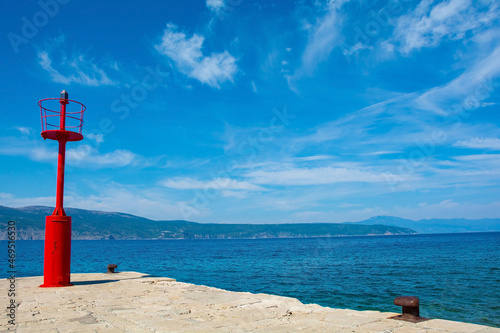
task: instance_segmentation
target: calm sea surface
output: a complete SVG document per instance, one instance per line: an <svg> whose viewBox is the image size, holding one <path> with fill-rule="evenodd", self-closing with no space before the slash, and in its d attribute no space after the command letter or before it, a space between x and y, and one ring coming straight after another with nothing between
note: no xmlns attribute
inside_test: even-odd
<svg viewBox="0 0 500 333"><path fill-rule="evenodd" d="M112 241L73 241L72 256L72 273L104 272L108 263L117 263L120 271L136 271L175 278L179 281L206 285L234 291L244 291L273 294L294 297L305 303L316 303L328 307L399 312L400 308L393 305L393 298L403 295L414 295L420 298L421 316L447 319L500 327L500 233L476 233L472 234L454 234L296 239L216 240ZM17 264L18 276L32 276L43 275L43 241L17 241ZM2 276L6 275L7 263L6 258L1 268ZM3 255L7 257L6 241L2 241Z"/></svg>

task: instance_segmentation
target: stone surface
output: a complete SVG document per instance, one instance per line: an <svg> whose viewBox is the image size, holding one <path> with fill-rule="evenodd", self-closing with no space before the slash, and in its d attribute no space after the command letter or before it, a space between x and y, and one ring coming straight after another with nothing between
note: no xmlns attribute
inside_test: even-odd
<svg viewBox="0 0 500 333"><path fill-rule="evenodd" d="M205 332L298 332L425 333L439 332L500 333L500 329L444 320L431 320L417 324L389 319L396 314L373 311L358 311L328 308L313 304L305 305L296 299L271 295L242 292L231 292L215 288L182 283L163 277L154 277L135 272L123 272L114 274L72 274L71 279L75 286L56 288L38 288L44 277L20 278L16 280L16 326L9 325L6 306L2 306L3 313L0 332L16 331L21 332ZM0 281L1 304L9 304L10 299L6 292L9 288L8 280L4 279Z"/></svg>

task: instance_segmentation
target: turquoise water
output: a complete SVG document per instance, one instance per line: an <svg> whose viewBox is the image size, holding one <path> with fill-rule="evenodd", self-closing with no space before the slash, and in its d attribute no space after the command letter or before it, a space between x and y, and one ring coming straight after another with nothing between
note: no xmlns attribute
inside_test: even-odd
<svg viewBox="0 0 500 333"><path fill-rule="evenodd" d="M295 297L305 303L313 303L338 308L400 312L400 308L393 305L393 298L403 295L419 296L421 305L421 316L447 319L500 327L500 233L477 233L473 234L456 234L292 239L220 240L109 241L73 241L72 258L72 273L104 272L108 263L118 263L118 270L130 270L174 278L179 281L206 285L234 291L246 291ZM17 264L18 276L43 275L43 241L17 241ZM2 248L6 249L7 242L3 241ZM7 267L2 267L4 275Z"/></svg>

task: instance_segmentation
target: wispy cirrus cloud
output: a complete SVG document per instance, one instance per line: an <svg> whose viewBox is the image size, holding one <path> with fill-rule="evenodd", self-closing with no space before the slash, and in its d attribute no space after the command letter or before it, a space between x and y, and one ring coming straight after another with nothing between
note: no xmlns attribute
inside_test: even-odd
<svg viewBox="0 0 500 333"><path fill-rule="evenodd" d="M310 34L306 47L302 55L302 65L301 70L309 74L316 69L318 64L328 59L331 52L336 44L340 39L340 30L341 22L340 9L342 5L342 2L331 1L327 8L325 15L317 21L315 25L311 27Z"/></svg>
<svg viewBox="0 0 500 333"><path fill-rule="evenodd" d="M204 181L187 177L183 177L181 178L177 178L167 179L160 182L160 186L161 185L168 188L184 190L201 189L209 188L216 189L220 189L236 191L236 190L251 191L267 191L267 189L261 186L255 185L247 181L241 181L233 179L225 178L216 178L209 180Z"/></svg>
<svg viewBox="0 0 500 333"><path fill-rule="evenodd" d="M48 72L52 80L57 83L70 84L74 83L89 86L116 85L118 82L111 80L103 69L100 68L89 59L87 59L85 55L81 54L71 59L66 59L61 63L59 65L59 69L56 69L53 65L51 57L47 51L40 51L38 54L38 63L44 70Z"/></svg>
<svg viewBox="0 0 500 333"><path fill-rule="evenodd" d="M387 181L387 176L382 173L377 173L373 171L360 169L332 167L315 167L311 168L303 167L301 168L293 168L282 170L256 170L245 174L246 177L251 178L253 183L264 185L296 186L319 185L347 182L357 182L378 183ZM398 181L402 181L403 177L396 175L389 175Z"/></svg>
<svg viewBox="0 0 500 333"><path fill-rule="evenodd" d="M401 117L408 113L405 109L409 102L421 95L420 91L415 93L400 94L396 97L370 105L332 121L320 124L315 128L311 134L297 137L292 141L292 144L300 147L312 144L321 144L330 141L342 141L346 138L349 138L354 144L368 137L371 128L377 123L383 120L386 123L394 123L399 122L398 117ZM393 139L388 138L387 143ZM389 110L394 111L389 115ZM394 112L396 110L400 111L402 112ZM417 126L420 123L416 121ZM351 140L353 138L357 140ZM391 115L396 114L396 116Z"/></svg>
<svg viewBox="0 0 500 333"><path fill-rule="evenodd" d="M475 137L477 138L473 138L466 140L460 140L456 142L453 146L455 147L468 148L477 149L481 149L500 150L500 139L498 138L479 138Z"/></svg>
<svg viewBox="0 0 500 333"><path fill-rule="evenodd" d="M403 152L401 151L375 151L373 152L364 153L361 155L371 156L375 156L386 155L399 154Z"/></svg>
<svg viewBox="0 0 500 333"><path fill-rule="evenodd" d="M397 20L394 36L394 41L399 44L401 53L408 55L411 52L426 47L435 47L445 40L457 40L465 38L467 32L477 30L489 25L498 17L498 6L495 1L450 0L441 2L436 5L434 0L424 0L412 11Z"/></svg>
<svg viewBox="0 0 500 333"><path fill-rule="evenodd" d="M161 43L155 46L156 50L161 54L169 58L175 65L178 70L186 75L212 87L216 88L220 88L221 84L228 81L232 83L238 70L236 63L237 59L226 51L219 53L213 53L208 56L203 55L202 49L205 38L195 33L190 38L174 24L169 23L163 33Z"/></svg>
<svg viewBox="0 0 500 333"><path fill-rule="evenodd" d="M486 162L495 161L498 166L500 166L500 154L477 154L473 155L469 155L459 156L455 157L456 160L465 161L473 161Z"/></svg>
<svg viewBox="0 0 500 333"><path fill-rule="evenodd" d="M294 90L294 82L299 79L304 75L311 75L320 63L326 61L329 57L332 51L341 41L341 29L342 17L339 10L346 1L329 1L323 9L322 16L318 17L314 24L307 27L308 35L307 43L302 54L300 67L295 70L294 74L288 77L290 87Z"/></svg>
<svg viewBox="0 0 500 333"><path fill-rule="evenodd" d="M76 165L85 164L86 167L99 168L121 167L136 164L141 157L128 150L122 149L117 149L108 153L100 153L94 148L89 145L81 145L76 148L70 149L67 151L68 165Z"/></svg>
<svg viewBox="0 0 500 333"><path fill-rule="evenodd" d="M291 161L306 162L314 161L318 161L334 159L336 157L329 155L314 155L312 156L308 156L296 157L290 158Z"/></svg>
<svg viewBox="0 0 500 333"><path fill-rule="evenodd" d="M151 165L153 162L126 149L117 149L113 151L105 153L99 152L97 148L83 144L76 147L67 149L66 158L67 165L75 167L80 166L88 168L117 168L127 166L133 166L142 167ZM57 159L57 147L51 146L27 138L5 137L0 137L0 155L13 156L23 156L33 161L47 163L54 163Z"/></svg>
<svg viewBox="0 0 500 333"><path fill-rule="evenodd" d="M57 150L49 150L47 146L42 145L38 142L27 137L0 137L0 155L9 156L23 156L29 159L35 161L40 162L57 161Z"/></svg>
<svg viewBox="0 0 500 333"><path fill-rule="evenodd" d="M476 60L476 63L456 78L441 86L430 89L415 99L415 106L420 109L424 109L442 115L472 110L490 104L484 104L481 102L490 96L490 92L494 89L493 84L493 79L500 76L500 63L498 60L500 57L500 45L491 52Z"/></svg>
<svg viewBox="0 0 500 333"><path fill-rule="evenodd" d="M61 49L67 36L62 35L54 39L47 40L46 45L43 49L39 49L37 53L37 61L41 68L48 73L52 81L65 84L78 84L88 86L97 86L116 85L120 82L111 79L106 71L110 72L118 70L116 62L98 61L88 55L84 52L77 52L69 55Z"/></svg>

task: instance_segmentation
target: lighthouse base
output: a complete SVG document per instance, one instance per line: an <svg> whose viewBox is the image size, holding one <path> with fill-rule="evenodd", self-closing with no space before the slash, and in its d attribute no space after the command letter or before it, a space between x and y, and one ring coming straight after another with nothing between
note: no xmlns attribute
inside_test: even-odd
<svg viewBox="0 0 500 333"><path fill-rule="evenodd" d="M50 216L46 216L45 233L44 267L44 283L39 287L60 287L73 286L70 282L71 241L71 216L62 216L52 215Z"/></svg>

